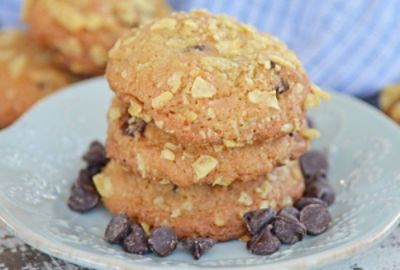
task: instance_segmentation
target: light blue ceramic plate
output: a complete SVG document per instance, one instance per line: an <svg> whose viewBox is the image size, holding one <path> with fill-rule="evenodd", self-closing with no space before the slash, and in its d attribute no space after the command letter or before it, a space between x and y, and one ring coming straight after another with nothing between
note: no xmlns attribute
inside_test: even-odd
<svg viewBox="0 0 400 270"><path fill-rule="evenodd" d="M292 246L285 246L278 252L270 256L262 257L250 255L246 250L244 243L233 241L216 245L213 249L198 261L192 260L191 255L180 249L169 257L139 256L123 253L119 247L110 245L102 240L102 234L110 216L102 207L88 214L80 215L69 210L65 203L71 185L83 165L80 158L90 142L95 139L105 140L106 112L110 102L111 94L104 79L99 78L76 84L41 102L12 127L0 132L0 217L17 235L33 246L47 253L84 266L105 269L115 268L126 269L300 269L308 267L318 267L351 255L383 238L396 224L400 214L400 168L399 164L400 142L400 130L387 118L372 108L350 97L334 94L332 100L313 110L310 115L323 136L314 142L313 147L326 152L330 162L329 177L337 192L337 202L330 208L334 219L331 229L319 236L307 238L303 241Z"/></svg>

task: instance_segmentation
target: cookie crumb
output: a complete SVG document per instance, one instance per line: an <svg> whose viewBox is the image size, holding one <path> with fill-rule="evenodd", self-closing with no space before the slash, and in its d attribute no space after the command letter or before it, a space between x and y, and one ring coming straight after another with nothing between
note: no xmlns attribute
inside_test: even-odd
<svg viewBox="0 0 400 270"><path fill-rule="evenodd" d="M169 142L165 143L164 147L170 150L175 151L179 149L179 146Z"/></svg>
<svg viewBox="0 0 400 270"><path fill-rule="evenodd" d="M318 96L314 94L310 93L308 93L304 101L304 107L307 109L316 107L320 105L320 100Z"/></svg>
<svg viewBox="0 0 400 270"><path fill-rule="evenodd" d="M167 179L163 179L159 182L162 186L163 185L171 184L171 181Z"/></svg>
<svg viewBox="0 0 400 270"><path fill-rule="evenodd" d="M214 119L216 116L215 112L212 108L208 108L207 112L207 116L212 119Z"/></svg>
<svg viewBox="0 0 400 270"><path fill-rule="evenodd" d="M112 181L112 180L110 177L102 175L103 174L98 174L93 177L93 181L95 185L97 190L102 197L107 198L113 196L114 192L114 187Z"/></svg>
<svg viewBox="0 0 400 270"><path fill-rule="evenodd" d="M239 203L244 205L249 206L253 204L253 201L251 197L245 192L241 192L240 195L239 199L238 200Z"/></svg>
<svg viewBox="0 0 400 270"><path fill-rule="evenodd" d="M170 88L170 90L172 93L176 93L180 87L181 85L181 80L183 73L181 72L174 72L170 78L169 76L167 83Z"/></svg>
<svg viewBox="0 0 400 270"><path fill-rule="evenodd" d="M132 116L140 116L140 115L142 111L142 106L134 100L131 100L130 103L130 105L128 109L128 113Z"/></svg>
<svg viewBox="0 0 400 270"><path fill-rule="evenodd" d="M311 128L307 129L304 129L300 131L300 134L304 137L311 139L320 137L320 132L318 130Z"/></svg>
<svg viewBox="0 0 400 270"><path fill-rule="evenodd" d="M110 120L114 121L119 119L121 116L121 112L119 108L115 107L111 107L109 111L108 115L110 119Z"/></svg>
<svg viewBox="0 0 400 270"><path fill-rule="evenodd" d="M260 186L255 189L256 193L258 193L261 197L262 198L266 199L269 193L270 193L272 189L272 185L266 181L265 181L263 182L262 182L261 186Z"/></svg>
<svg viewBox="0 0 400 270"><path fill-rule="evenodd" d="M157 206L164 206L164 198L160 196L156 197L153 201L153 204Z"/></svg>
<svg viewBox="0 0 400 270"><path fill-rule="evenodd" d="M151 229L150 225L149 225L145 222L141 221L143 222L139 222L143 229L146 235L150 235L151 231Z"/></svg>
<svg viewBox="0 0 400 270"><path fill-rule="evenodd" d="M242 143L236 142L232 140L224 139L223 141L224 145L228 148L234 148L243 147L244 145L244 143Z"/></svg>
<svg viewBox="0 0 400 270"><path fill-rule="evenodd" d="M217 152L217 153L222 151L224 147L224 145L212 145L215 152Z"/></svg>
<svg viewBox="0 0 400 270"><path fill-rule="evenodd" d="M28 60L27 56L22 54L14 58L9 62L7 67L10 74L13 79L14 77L14 79L20 76L23 70L27 64L27 60Z"/></svg>
<svg viewBox="0 0 400 270"><path fill-rule="evenodd" d="M163 149L160 155L160 158L172 161L176 160L175 159L175 155L172 151L167 149Z"/></svg>
<svg viewBox="0 0 400 270"><path fill-rule="evenodd" d="M156 109L160 109L165 106L168 102L169 101L173 98L173 96L171 92L165 91L167 92L164 92L158 96L152 99L152 107Z"/></svg>
<svg viewBox="0 0 400 270"><path fill-rule="evenodd" d="M177 20L169 18L165 18L159 20L152 25L150 29L153 31L158 30L174 30L175 27L177 22L175 21Z"/></svg>
<svg viewBox="0 0 400 270"><path fill-rule="evenodd" d="M289 61L279 56L275 55L269 55L270 60L277 64L278 64L283 67L287 67L289 68L296 69L296 66Z"/></svg>
<svg viewBox="0 0 400 270"><path fill-rule="evenodd" d="M225 224L225 220L223 220L217 213L214 218L214 224L219 227L224 226Z"/></svg>
<svg viewBox="0 0 400 270"><path fill-rule="evenodd" d="M293 131L293 124L289 123L287 123L283 125L281 129L282 132L289 133Z"/></svg>
<svg viewBox="0 0 400 270"><path fill-rule="evenodd" d="M218 160L217 160L211 156L207 155L201 155L192 165L193 168L196 176L197 181L198 180L205 177L206 176L217 167L218 163Z"/></svg>
<svg viewBox="0 0 400 270"><path fill-rule="evenodd" d="M147 174L147 169L148 171L147 165L144 160L142 156L140 154L136 154L137 166L140 173L142 177L142 178L146 178Z"/></svg>
<svg viewBox="0 0 400 270"><path fill-rule="evenodd" d="M234 180L234 178L226 176L217 176L214 181L212 185L214 186L216 185L225 186L229 186Z"/></svg>
<svg viewBox="0 0 400 270"><path fill-rule="evenodd" d="M174 209L171 214L170 216L171 218L175 218L181 216L181 210L179 209Z"/></svg>
<svg viewBox="0 0 400 270"><path fill-rule="evenodd" d="M160 129L162 129L164 125L164 122L160 120L161 121L155 121L155 125Z"/></svg>
<svg viewBox="0 0 400 270"><path fill-rule="evenodd" d="M193 98L209 98L213 97L216 93L216 87L202 78L201 77L197 77L194 82L191 89L191 94Z"/></svg>
<svg viewBox="0 0 400 270"><path fill-rule="evenodd" d="M190 122L194 122L198 117L198 115L192 111L188 111L184 113L184 115L185 119L189 121Z"/></svg>
<svg viewBox="0 0 400 270"><path fill-rule="evenodd" d="M328 92L323 91L321 88L314 84L312 84L311 88L314 94L320 98L328 100L330 100L331 96Z"/></svg>
<svg viewBox="0 0 400 270"><path fill-rule="evenodd" d="M279 102L278 102L275 91L266 91L254 90L250 92L249 92L247 97L250 102L259 105L266 105L266 106L280 110Z"/></svg>
<svg viewBox="0 0 400 270"><path fill-rule="evenodd" d="M182 208L187 211L192 211L193 207L193 205L191 201L185 201L187 202L183 203Z"/></svg>

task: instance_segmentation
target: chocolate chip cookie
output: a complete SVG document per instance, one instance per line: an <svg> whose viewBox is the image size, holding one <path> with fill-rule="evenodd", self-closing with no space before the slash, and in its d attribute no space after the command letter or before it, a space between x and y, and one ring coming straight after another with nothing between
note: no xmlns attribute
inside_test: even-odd
<svg viewBox="0 0 400 270"><path fill-rule="evenodd" d="M285 44L269 34L261 33L250 26L242 24L230 17L222 15L213 15L203 10L186 13L176 13L148 24L125 35L118 41L110 52L110 60L107 67L106 76L112 89L125 103L136 102L141 112L145 112L147 118L159 123L159 128L165 132L172 134L183 144L223 144L224 140L239 144L243 143L250 144L287 135L304 119L307 108L318 105L320 97L330 97L310 82L298 58Z"/></svg>
<svg viewBox="0 0 400 270"><path fill-rule="evenodd" d="M267 140L251 144L239 144L227 141L220 145L183 145L176 137L163 131L152 120L148 123L128 113L134 111L136 107L125 104L115 97L109 112L109 125L107 141L107 150L109 157L119 162L143 178L159 181L169 181L181 187L186 187L196 183L204 183L216 185L227 186L236 180L245 182L255 180L269 173L274 167L299 158L308 149L309 139L299 135L300 130L307 127L305 121L292 133L273 140Z"/></svg>
<svg viewBox="0 0 400 270"><path fill-rule="evenodd" d="M170 13L170 6L163 0L69 0L25 0L24 20L28 23L30 35L37 41L46 47L56 52L55 59L58 63L75 73L89 76L103 74L108 57L107 53L120 35L129 29L137 27L157 17L161 17Z"/></svg>
<svg viewBox="0 0 400 270"><path fill-rule="evenodd" d="M2 30L0 33L0 128L3 128L11 124L35 103L40 99L69 84L77 80L77 78L55 66L52 62L52 54L37 45L23 32L19 30Z"/></svg>
<svg viewBox="0 0 400 270"><path fill-rule="evenodd" d="M179 187L171 183L159 183L147 180L133 174L128 170L114 161L110 161L101 174L94 177L94 181L98 191L101 195L105 205L112 213L125 212L131 219L135 218L141 222L153 227L167 226L173 229L180 238L206 237L221 241L238 238L248 231L242 217L247 211L270 207L277 210L284 206L290 205L301 196L304 190L304 182L297 162L291 162L287 165L277 168L267 176L247 183L235 182L228 186L215 186L203 184L197 184L184 188Z"/></svg>

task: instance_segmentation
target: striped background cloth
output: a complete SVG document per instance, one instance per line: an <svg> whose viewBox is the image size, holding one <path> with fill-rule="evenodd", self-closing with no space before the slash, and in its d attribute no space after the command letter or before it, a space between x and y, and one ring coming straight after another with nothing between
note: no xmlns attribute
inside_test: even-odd
<svg viewBox="0 0 400 270"><path fill-rule="evenodd" d="M261 31L269 32L277 36L288 44L300 57L311 79L321 87L348 93L353 95L366 96L375 93L388 84L400 82L400 0L265 0L169 0L176 10L189 10L193 8L205 8L215 13L225 13L235 17L242 22L254 25ZM12 26L18 24L18 16L21 0L0 0L0 26Z"/></svg>

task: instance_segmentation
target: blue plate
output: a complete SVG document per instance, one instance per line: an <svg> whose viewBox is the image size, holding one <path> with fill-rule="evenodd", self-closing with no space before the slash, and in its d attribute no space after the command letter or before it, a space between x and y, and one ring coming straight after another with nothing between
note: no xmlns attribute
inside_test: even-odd
<svg viewBox="0 0 400 270"><path fill-rule="evenodd" d="M106 130L106 113L112 95L104 78L97 78L73 85L39 103L12 127L0 132L0 218L21 238L33 246L47 253L84 266L105 269L267 269L296 269L321 266L351 255L383 238L397 223L400 213L400 168L399 164L400 142L400 129L381 113L359 101L349 97L333 93L333 99L310 112L313 121L322 134L321 138L314 141L313 147L325 151L330 161L329 178L337 192L337 201L330 209L333 216L333 224L327 232L317 237L309 237L293 246L283 246L280 251L270 256L255 256L248 253L243 242L235 241L218 244L197 262L180 248L173 255L166 258L126 254L117 246L110 245L102 239L103 231L111 216L104 209L100 208L83 215L70 211L65 204L71 184L77 176L79 168L84 167L80 157L93 139L105 140Z"/></svg>

